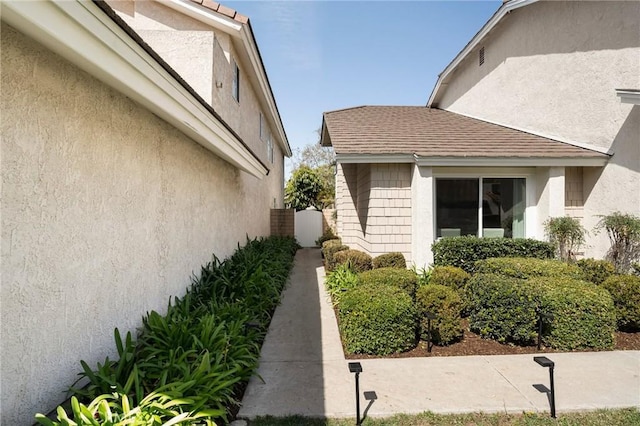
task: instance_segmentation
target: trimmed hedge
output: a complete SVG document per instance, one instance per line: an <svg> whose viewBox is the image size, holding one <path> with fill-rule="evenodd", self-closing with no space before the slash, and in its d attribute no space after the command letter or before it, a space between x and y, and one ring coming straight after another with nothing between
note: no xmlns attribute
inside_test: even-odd
<svg viewBox="0 0 640 426"><path fill-rule="evenodd" d="M420 336L422 340L427 340L428 336L428 321L426 317L427 312L433 313L437 318L431 322L432 330L431 339L434 344L445 345L452 343L460 339L463 335L463 330L461 324L461 313L463 305L462 300L456 290L448 286L432 284L419 288L416 294L416 307L420 323Z"/></svg>
<svg viewBox="0 0 640 426"><path fill-rule="evenodd" d="M478 273L469 282L467 289L472 307L470 318L470 327L482 336L492 338L501 342L532 343L536 335L538 312L542 312L551 316L543 328L543 342L556 349L567 350L592 348L597 349L611 349L614 344L615 318L613 301L607 291L590 283L560 276L554 277L535 277L527 280L503 275Z"/></svg>
<svg viewBox="0 0 640 426"><path fill-rule="evenodd" d="M392 267L393 268L397 268L406 269L406 260L403 254L399 252L392 252L380 255L374 258L372 262L373 269Z"/></svg>
<svg viewBox="0 0 640 426"><path fill-rule="evenodd" d="M325 260L326 269L329 271L333 271L336 267L335 258L334 260L335 253L345 250L349 250L349 247L341 244L340 240L329 240L323 244L322 252L324 256Z"/></svg>
<svg viewBox="0 0 640 426"><path fill-rule="evenodd" d="M471 274L475 271L475 261L497 257L530 257L542 259L549 259L554 257L554 246L549 243L531 239L487 238L478 238L474 236L460 236L441 239L433 243L432 248L435 266L454 266L459 267Z"/></svg>
<svg viewBox="0 0 640 426"><path fill-rule="evenodd" d="M512 342L526 345L532 343L536 336L537 315L536 310L538 304L535 292L531 291L524 280L508 276L494 274L478 273L473 276L468 283L466 291L469 301L471 311L469 318L470 328L483 337L497 340L502 343L507 342Z"/></svg>
<svg viewBox="0 0 640 426"><path fill-rule="evenodd" d="M416 293L417 283L417 276L415 272L406 269L390 268L380 268L360 273L358 276L359 281L359 285L390 285L401 289L407 293L413 299Z"/></svg>
<svg viewBox="0 0 640 426"><path fill-rule="evenodd" d="M540 309L544 312L552 314L552 318L543 332L543 341L548 345L556 349L563 350L590 349L612 349L615 343L614 334L616 327L616 319L613 300L606 290L588 282L563 278L553 278L539 277L530 279L528 284L540 290Z"/></svg>
<svg viewBox="0 0 640 426"><path fill-rule="evenodd" d="M358 286L345 292L338 308L339 326L346 352L361 354L387 355L412 349L416 344L416 314L414 305L409 295L397 287L385 285L368 284Z"/></svg>
<svg viewBox="0 0 640 426"><path fill-rule="evenodd" d="M316 240L316 245L323 247L324 242L332 240L337 240L341 241L339 237L335 235L332 229L328 228L323 234L323 235Z"/></svg>
<svg viewBox="0 0 640 426"><path fill-rule="evenodd" d="M533 277L570 277L576 279L582 279L583 275L582 270L576 266L558 260L550 259L523 258L511 257L505 257L503 258L493 258L478 261L475 266L476 272L481 273L490 273L525 279Z"/></svg>
<svg viewBox="0 0 640 426"><path fill-rule="evenodd" d="M576 264L583 272L583 279L596 284L600 284L615 273L615 267L611 262L604 260L598 260L590 258L578 260Z"/></svg>
<svg viewBox="0 0 640 426"><path fill-rule="evenodd" d="M629 275L614 275L605 280L600 287L605 289L611 294L615 308L618 328L628 331L636 331L640 330L640 277Z"/></svg>
<svg viewBox="0 0 640 426"><path fill-rule="evenodd" d="M435 266L431 272L430 277L430 284L447 286L457 290L462 290L471 276L461 268L450 266Z"/></svg>
<svg viewBox="0 0 640 426"><path fill-rule="evenodd" d="M372 259L370 255L361 251L357 250L350 249L348 250L342 250L335 253L333 257L334 264L335 266L348 263L354 272L363 272L372 269Z"/></svg>

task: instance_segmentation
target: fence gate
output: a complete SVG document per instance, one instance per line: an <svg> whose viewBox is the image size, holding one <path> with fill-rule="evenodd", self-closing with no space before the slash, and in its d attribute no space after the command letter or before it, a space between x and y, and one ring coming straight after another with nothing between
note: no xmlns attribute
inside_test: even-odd
<svg viewBox="0 0 640 426"><path fill-rule="evenodd" d="M295 213L295 219L294 223L295 233L295 238L302 247L312 247L316 246L315 242L322 234L322 222L323 218L321 212L311 208L310 209L299 211Z"/></svg>

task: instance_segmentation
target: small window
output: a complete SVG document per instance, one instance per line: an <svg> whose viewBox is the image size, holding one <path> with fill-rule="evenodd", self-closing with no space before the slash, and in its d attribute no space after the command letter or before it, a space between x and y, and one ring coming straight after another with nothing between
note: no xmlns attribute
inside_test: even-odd
<svg viewBox="0 0 640 426"><path fill-rule="evenodd" d="M259 118L260 118L259 129L259 136L262 141L266 141L267 133L267 129L265 120L264 116L261 112Z"/></svg>
<svg viewBox="0 0 640 426"><path fill-rule="evenodd" d="M479 51L479 66L481 66L484 64L485 60L485 49L483 46Z"/></svg>
<svg viewBox="0 0 640 426"><path fill-rule="evenodd" d="M272 163L274 162L274 148L272 136L271 134L268 135L267 144L267 153L269 161Z"/></svg>
<svg viewBox="0 0 640 426"><path fill-rule="evenodd" d="M239 69L237 64L234 60L232 64L233 68L232 95L234 99L238 102L239 102L239 94L240 78L240 74Z"/></svg>

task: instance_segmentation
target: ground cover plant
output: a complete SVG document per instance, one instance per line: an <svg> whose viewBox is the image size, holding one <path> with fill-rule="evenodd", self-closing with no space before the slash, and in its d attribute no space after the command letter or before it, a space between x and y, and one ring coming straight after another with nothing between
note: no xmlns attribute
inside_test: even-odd
<svg viewBox="0 0 640 426"><path fill-rule="evenodd" d="M106 413L105 401L112 399L113 392L126 396L121 403L109 402L110 416L123 417L130 411L146 412L145 404L150 395L159 395L149 404L157 408L159 399L172 399L167 403L170 410L160 411L152 415L162 424L172 420L177 423L187 417L196 417L200 420L225 421L237 404L242 389L256 369L261 344L276 306L289 275L297 245L293 238L270 237L250 240L230 257L222 262L214 256L213 261L203 267L184 296L170 300L165 315L152 311L143 318L143 325L136 340L129 333L122 340L119 331L114 332L119 360L108 359L92 368L83 361L80 379L89 381L89 385L81 389L71 389L79 402L73 409L75 414L101 410ZM132 423L154 425L157 423ZM60 407L57 414L63 415Z"/></svg>

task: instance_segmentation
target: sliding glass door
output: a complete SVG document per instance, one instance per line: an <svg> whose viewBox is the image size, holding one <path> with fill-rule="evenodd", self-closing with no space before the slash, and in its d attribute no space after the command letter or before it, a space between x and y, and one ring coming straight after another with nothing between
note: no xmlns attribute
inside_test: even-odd
<svg viewBox="0 0 640 426"><path fill-rule="evenodd" d="M473 235L485 237L525 238L525 232L526 182L525 178L436 178L436 236L440 237L464 235Z"/></svg>

